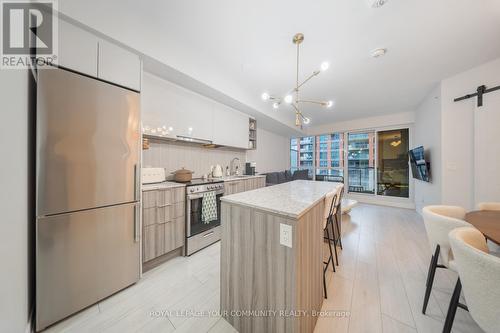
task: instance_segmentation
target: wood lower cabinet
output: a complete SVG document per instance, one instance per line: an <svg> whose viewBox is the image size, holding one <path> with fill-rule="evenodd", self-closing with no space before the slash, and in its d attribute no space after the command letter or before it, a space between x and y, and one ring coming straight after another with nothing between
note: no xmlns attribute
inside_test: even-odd
<svg viewBox="0 0 500 333"><path fill-rule="evenodd" d="M150 261L181 247L184 246L185 236L185 187L174 188L148 191L143 192L143 235L142 239L143 257L143 263Z"/></svg>
<svg viewBox="0 0 500 333"><path fill-rule="evenodd" d="M265 187L266 182L265 181L266 177L253 177L255 178L242 179L234 180L225 182L225 190L224 194L229 195L256 189L263 187Z"/></svg>

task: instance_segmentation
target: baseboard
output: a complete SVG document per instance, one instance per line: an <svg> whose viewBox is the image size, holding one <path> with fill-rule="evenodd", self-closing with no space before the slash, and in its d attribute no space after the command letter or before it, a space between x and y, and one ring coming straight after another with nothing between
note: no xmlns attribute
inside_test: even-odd
<svg viewBox="0 0 500 333"><path fill-rule="evenodd" d="M415 209L415 203L408 199L388 198L383 198L379 196L375 196L355 194L349 193L346 197L350 199L356 200L361 203L365 203L392 207L410 209Z"/></svg>
<svg viewBox="0 0 500 333"><path fill-rule="evenodd" d="M153 259L142 264L142 272L144 273L162 264L167 261L179 256L183 256L183 247L176 249L161 256Z"/></svg>

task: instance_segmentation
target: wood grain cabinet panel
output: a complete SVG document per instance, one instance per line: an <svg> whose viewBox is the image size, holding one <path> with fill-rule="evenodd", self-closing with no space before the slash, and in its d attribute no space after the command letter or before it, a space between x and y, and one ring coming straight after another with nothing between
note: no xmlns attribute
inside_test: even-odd
<svg viewBox="0 0 500 333"><path fill-rule="evenodd" d="M156 257L160 256L166 253L165 248L165 225L168 223L164 223L162 224L158 224L156 225L155 236L155 246L156 244L155 257Z"/></svg>
<svg viewBox="0 0 500 333"><path fill-rule="evenodd" d="M225 190L224 194L229 195L252 190L263 187L265 187L265 177L256 177L254 178L244 179L240 180L236 180L225 182Z"/></svg>
<svg viewBox="0 0 500 333"><path fill-rule="evenodd" d="M170 221L181 216L185 216L185 211L184 213L185 206L184 202L181 202L173 204L167 206L159 207L157 207L157 223L165 223Z"/></svg>
<svg viewBox="0 0 500 333"><path fill-rule="evenodd" d="M174 188L148 191L143 192L143 262L151 260L163 255L184 245L185 239L185 187Z"/></svg>
<svg viewBox="0 0 500 333"><path fill-rule="evenodd" d="M143 226L148 226L153 225L157 223L157 209L156 207L153 207L149 208L143 208Z"/></svg>
<svg viewBox="0 0 500 333"><path fill-rule="evenodd" d="M143 262L145 262L155 258L156 256L156 225L153 225L149 226L143 227L143 241L142 245L143 249L142 253L143 257Z"/></svg>
<svg viewBox="0 0 500 333"><path fill-rule="evenodd" d="M165 223L163 233L164 231L164 253L167 253L184 245L185 239L185 225L184 216L177 218L170 222Z"/></svg>
<svg viewBox="0 0 500 333"><path fill-rule="evenodd" d="M157 203L157 192L159 191L144 191L142 197L142 204L143 208L149 208L156 207Z"/></svg>

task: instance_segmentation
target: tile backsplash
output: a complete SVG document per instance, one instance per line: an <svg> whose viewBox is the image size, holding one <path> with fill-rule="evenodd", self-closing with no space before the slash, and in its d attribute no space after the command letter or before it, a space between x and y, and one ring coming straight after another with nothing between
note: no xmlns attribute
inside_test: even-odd
<svg viewBox="0 0 500 333"><path fill-rule="evenodd" d="M246 156L246 151L226 148L206 148L196 145L187 143L167 142L150 140L150 149L143 150L142 167L161 167L166 169L168 180L174 176L170 173L183 167L194 172L193 177L198 178L205 174L209 173L211 165L221 164L225 173L226 166L229 166L232 159L238 156L241 168L240 172L244 171Z"/></svg>

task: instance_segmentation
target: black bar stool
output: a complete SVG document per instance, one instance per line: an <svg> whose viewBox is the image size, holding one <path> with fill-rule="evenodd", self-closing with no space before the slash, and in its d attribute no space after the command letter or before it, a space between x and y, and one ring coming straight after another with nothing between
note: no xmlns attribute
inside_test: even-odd
<svg viewBox="0 0 500 333"><path fill-rule="evenodd" d="M335 272L335 264L333 255L332 244L333 239L330 236L329 226L332 226L332 232L333 230L333 213L335 208L337 195L336 192L331 192L326 195L325 201L325 210L323 226L324 233L326 230L326 237L323 239L327 240L330 254L328 259L324 264L323 276L324 292L325 298L327 298L326 277L326 273L328 269L328 266L332 263L333 272Z"/></svg>

